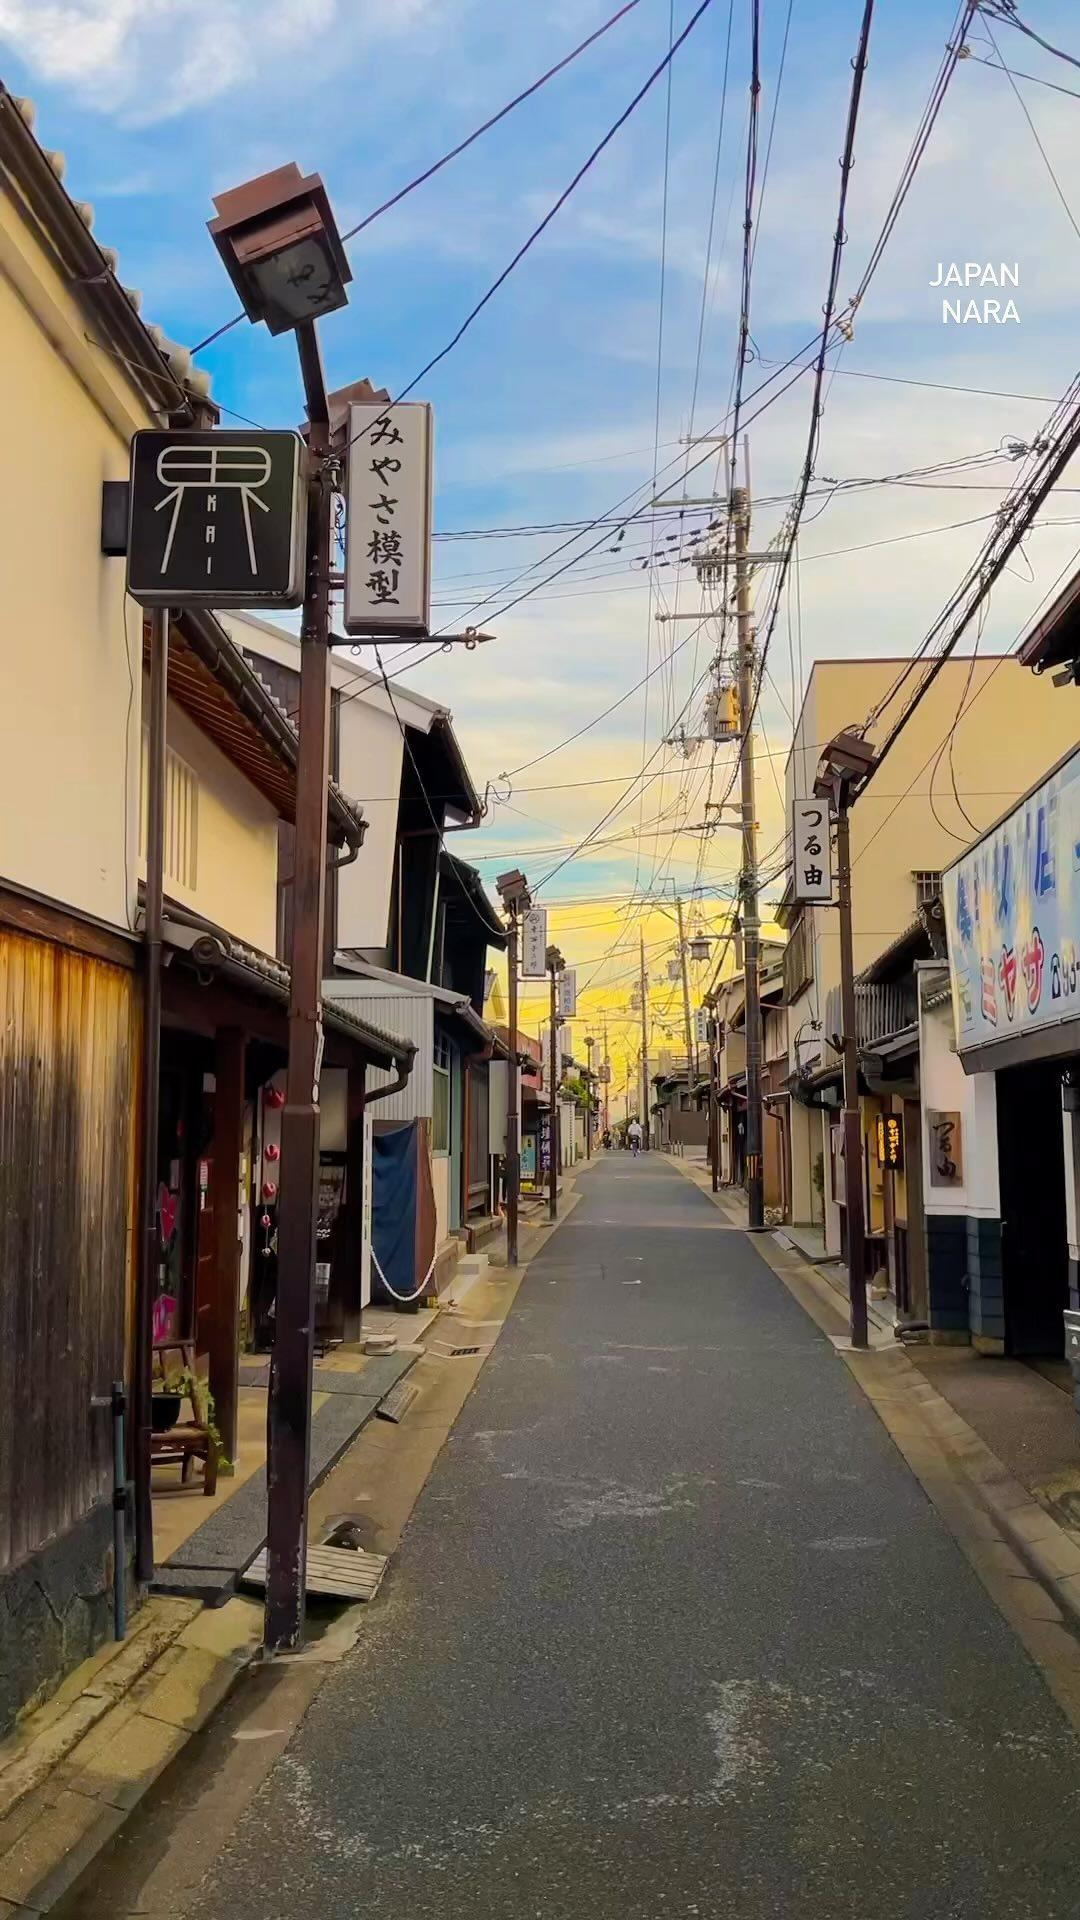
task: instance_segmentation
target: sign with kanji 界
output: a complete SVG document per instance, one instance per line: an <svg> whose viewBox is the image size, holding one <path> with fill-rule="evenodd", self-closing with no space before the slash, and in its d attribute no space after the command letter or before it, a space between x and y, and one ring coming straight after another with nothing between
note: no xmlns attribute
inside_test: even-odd
<svg viewBox="0 0 1080 1920"><path fill-rule="evenodd" d="M526 979L544 978L546 971L547 927L546 908L535 907L528 910L522 917L521 930L521 976Z"/></svg>
<svg viewBox="0 0 1080 1920"><path fill-rule="evenodd" d="M576 1017L576 969L566 967L558 978L558 995L557 1002L559 1015L566 1020Z"/></svg>
<svg viewBox="0 0 1080 1920"><path fill-rule="evenodd" d="M810 904L830 903L833 896L832 858L829 808L825 801L806 799L793 802L792 848L793 870L793 898L797 901Z"/></svg>
<svg viewBox="0 0 1080 1920"><path fill-rule="evenodd" d="M141 430L133 436L131 451L127 572L127 592L142 606L204 607L213 609L299 606L304 590L306 491L302 469L303 443L295 432Z"/></svg>
<svg viewBox="0 0 1080 1920"><path fill-rule="evenodd" d="M364 404L350 407L345 548L344 629L349 635L376 641L391 635L426 636L430 630L430 558L432 479L432 414L428 404L408 402L394 405Z"/></svg>
<svg viewBox="0 0 1080 1920"><path fill-rule="evenodd" d="M955 1187L963 1184L963 1171L961 1141L961 1114L957 1111L928 1111L927 1118L930 1176L930 1185Z"/></svg>
<svg viewBox="0 0 1080 1920"><path fill-rule="evenodd" d="M876 1121L876 1154L878 1165L900 1172L904 1165L903 1123L899 1115L887 1113L878 1115Z"/></svg>

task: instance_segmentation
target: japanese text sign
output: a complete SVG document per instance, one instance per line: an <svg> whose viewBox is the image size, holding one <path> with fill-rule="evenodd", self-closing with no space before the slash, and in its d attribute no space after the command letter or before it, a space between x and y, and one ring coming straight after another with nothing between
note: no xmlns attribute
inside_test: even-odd
<svg viewBox="0 0 1080 1920"><path fill-rule="evenodd" d="M534 907L525 913L522 919L521 938L521 976L527 979L543 978L546 973L547 923L546 908Z"/></svg>
<svg viewBox="0 0 1080 1920"><path fill-rule="evenodd" d="M1080 754L1073 755L944 873L942 885L958 1051L1080 1019L1080 942L1076 934L1080 901Z"/></svg>
<svg viewBox="0 0 1080 1920"><path fill-rule="evenodd" d="M132 437L126 590L142 605L213 608L297 607L303 598L306 495L302 474L302 443L298 435L284 431L141 431Z"/></svg>
<svg viewBox="0 0 1080 1920"><path fill-rule="evenodd" d="M934 1186L959 1186L963 1184L963 1172L961 1142L961 1114L956 1111L929 1111L927 1115L929 1146L930 1183Z"/></svg>
<svg viewBox="0 0 1080 1920"><path fill-rule="evenodd" d="M391 405L365 404L349 408L344 623L346 633L375 640L391 635L426 636L430 630L430 557L432 477L432 409L424 402Z"/></svg>
<svg viewBox="0 0 1080 1920"><path fill-rule="evenodd" d="M878 1165L898 1171L903 1170L904 1158L903 1126L900 1115L887 1113L876 1116L876 1144Z"/></svg>
<svg viewBox="0 0 1080 1920"><path fill-rule="evenodd" d="M792 830L793 896L796 901L807 903L830 903L833 895L832 854L830 832L830 815L827 803L816 799L794 800Z"/></svg>
<svg viewBox="0 0 1080 1920"><path fill-rule="evenodd" d="M566 967L558 979L558 1012L563 1019L573 1019L576 1015L576 969Z"/></svg>

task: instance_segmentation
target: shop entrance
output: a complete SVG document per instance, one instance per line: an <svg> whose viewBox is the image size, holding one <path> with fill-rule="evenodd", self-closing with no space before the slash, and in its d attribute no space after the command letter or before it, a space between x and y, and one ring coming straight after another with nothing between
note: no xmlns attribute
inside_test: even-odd
<svg viewBox="0 0 1080 1920"><path fill-rule="evenodd" d="M1068 1305L1068 1266L1060 1060L1001 1070L996 1076L1001 1204L1003 1283L1006 1349L1017 1358L1060 1355L1064 1348L1063 1313Z"/></svg>

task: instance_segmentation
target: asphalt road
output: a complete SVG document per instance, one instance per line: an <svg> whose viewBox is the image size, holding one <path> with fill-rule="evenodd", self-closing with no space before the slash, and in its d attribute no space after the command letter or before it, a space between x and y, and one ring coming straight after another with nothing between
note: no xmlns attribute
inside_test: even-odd
<svg viewBox="0 0 1080 1920"><path fill-rule="evenodd" d="M658 1158L612 1155L583 1182L581 1202L529 1271L503 1335L429 1480L356 1654L332 1675L199 1896L199 1920L332 1920L360 1914L367 1920L659 1920L665 1916L799 1920L1052 1920L1077 1913L1080 1750L1071 1729L837 1356L741 1233L726 1227L706 1196Z"/></svg>

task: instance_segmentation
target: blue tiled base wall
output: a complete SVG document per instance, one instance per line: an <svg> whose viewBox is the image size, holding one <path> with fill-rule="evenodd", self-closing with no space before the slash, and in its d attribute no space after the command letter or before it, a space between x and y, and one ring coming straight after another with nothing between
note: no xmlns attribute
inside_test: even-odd
<svg viewBox="0 0 1080 1920"><path fill-rule="evenodd" d="M932 1329L943 1333L973 1334L994 1339L1004 1339L1004 1323L1000 1220L956 1215L927 1215L926 1220L929 1320Z"/></svg>

